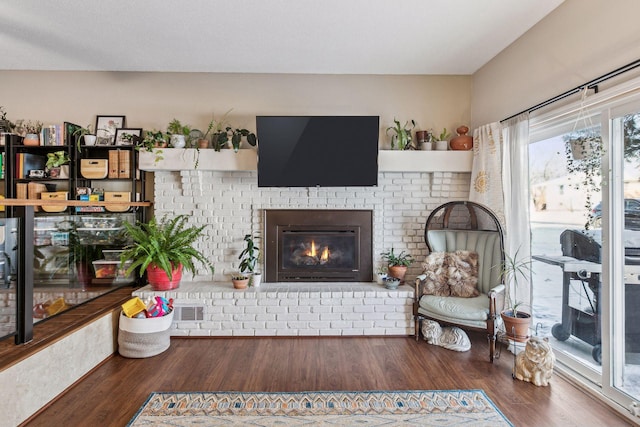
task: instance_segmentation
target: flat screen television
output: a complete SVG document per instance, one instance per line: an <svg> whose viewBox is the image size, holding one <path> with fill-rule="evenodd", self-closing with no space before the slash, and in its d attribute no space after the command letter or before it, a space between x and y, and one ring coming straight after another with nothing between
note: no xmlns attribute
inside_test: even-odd
<svg viewBox="0 0 640 427"><path fill-rule="evenodd" d="M309 187L376 186L378 177L378 160L379 116L257 116L258 155L258 187Z"/></svg>

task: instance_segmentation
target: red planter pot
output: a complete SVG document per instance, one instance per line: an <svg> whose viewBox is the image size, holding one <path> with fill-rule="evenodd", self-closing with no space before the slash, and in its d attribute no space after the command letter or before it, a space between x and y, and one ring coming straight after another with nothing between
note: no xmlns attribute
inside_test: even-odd
<svg viewBox="0 0 640 427"><path fill-rule="evenodd" d="M148 266L146 270L148 283L149 283L154 291L164 291L178 288L182 277L183 264L179 264L176 268L173 269L171 277L168 277L165 271L153 264Z"/></svg>

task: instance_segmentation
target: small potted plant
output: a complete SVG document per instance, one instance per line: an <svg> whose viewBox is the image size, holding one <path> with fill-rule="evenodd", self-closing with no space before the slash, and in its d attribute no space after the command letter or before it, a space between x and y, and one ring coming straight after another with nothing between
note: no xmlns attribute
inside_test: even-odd
<svg viewBox="0 0 640 427"><path fill-rule="evenodd" d="M81 148L81 145L90 146L95 145L97 137L95 133L92 130L92 125L90 124L85 127L80 127L75 130L72 135L76 138L76 144L79 152Z"/></svg>
<svg viewBox="0 0 640 427"><path fill-rule="evenodd" d="M225 146L230 141L235 152L239 150L242 138L245 137L247 141L251 146L255 146L257 143L257 138L255 134L246 129L234 128L227 126L226 128L218 132L213 134L213 142L214 148L218 151Z"/></svg>
<svg viewBox="0 0 640 427"><path fill-rule="evenodd" d="M512 257L505 253L505 259L501 269L501 275L506 287L505 298L505 309L500 313L504 324L507 337L516 341L522 342L528 340L528 331L531 319L531 314L518 309L523 303L517 299L517 293L519 285L519 279L527 280L531 272L531 260L518 257L519 250Z"/></svg>
<svg viewBox="0 0 640 427"><path fill-rule="evenodd" d="M392 132L391 143L391 148L392 150L396 149L396 142L397 144L398 150L405 150L413 148L411 144L412 140L412 136L411 131L415 128L416 124L414 120L407 121L403 126L398 120L394 118L394 126L389 127L385 130L388 136L390 132Z"/></svg>
<svg viewBox="0 0 640 427"><path fill-rule="evenodd" d="M389 251L381 253L382 258L387 262L388 274L390 277L394 277L403 282L408 267L413 261L412 256L404 251L401 251L398 255L394 251L394 247Z"/></svg>
<svg viewBox="0 0 640 427"><path fill-rule="evenodd" d="M244 240L246 244L239 256L240 263L239 266L241 273L248 272L251 276L249 285L257 287L261 284L261 272L256 270L258 259L259 261L259 249L255 243L258 238L251 235L251 234L244 235Z"/></svg>
<svg viewBox="0 0 640 427"><path fill-rule="evenodd" d="M249 283L250 278L249 274L238 272L231 274L231 278L234 288L237 289L245 289L247 288Z"/></svg>
<svg viewBox="0 0 640 427"><path fill-rule="evenodd" d="M442 132L436 137L435 145L435 149L438 150L443 151L448 149L448 140L450 136L450 134L445 127Z"/></svg>
<svg viewBox="0 0 640 427"><path fill-rule="evenodd" d="M384 280L388 277L388 269L387 265L381 265L376 271L376 280L377 284L381 285L385 284Z"/></svg>
<svg viewBox="0 0 640 427"><path fill-rule="evenodd" d="M15 127L16 126L7 119L7 113L3 106L0 106L0 132L3 133L11 133Z"/></svg>
<svg viewBox="0 0 640 427"><path fill-rule="evenodd" d="M190 125L183 125L179 120L174 118L169 124L167 128L167 133L170 137L170 142L173 148L184 148L186 144L192 129Z"/></svg>
<svg viewBox="0 0 640 427"><path fill-rule="evenodd" d="M23 144L29 146L36 146L40 145L40 134L42 130L43 123L39 121L34 121L28 120L23 126L25 134Z"/></svg>
<svg viewBox="0 0 640 427"><path fill-rule="evenodd" d="M157 130L153 129L155 130L146 131L145 135L140 144L135 145L135 149L138 150L143 149L151 153L155 153L155 163L163 159L163 152L161 148L166 148L168 145L168 135L162 131Z"/></svg>
<svg viewBox="0 0 640 427"><path fill-rule="evenodd" d="M179 215L170 219L164 218L159 221L154 217L147 223L138 222L134 225L124 221L126 233L132 239L133 243L127 246L120 257L121 267L124 267L127 261L131 262L126 272L127 276L139 267L140 277L146 272L148 281L153 290L160 291L168 290L177 288L181 280L183 271L190 271L194 276L196 267L195 260L214 273L214 268L210 261L198 250L194 246L195 241L202 236L202 232L206 226L188 226L188 215Z"/></svg>
<svg viewBox="0 0 640 427"><path fill-rule="evenodd" d="M51 152L47 153L46 169L47 169L49 177L54 178L58 178L65 179L69 177L69 165L70 159L66 151L59 151Z"/></svg>

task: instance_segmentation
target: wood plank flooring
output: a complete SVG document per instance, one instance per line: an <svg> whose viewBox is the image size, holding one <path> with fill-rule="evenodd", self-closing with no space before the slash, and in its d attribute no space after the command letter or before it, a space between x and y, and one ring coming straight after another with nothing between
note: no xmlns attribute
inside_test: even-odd
<svg viewBox="0 0 640 427"><path fill-rule="evenodd" d="M469 334L473 344L471 352L457 353L416 341L412 338L343 337L331 338L172 338L170 349L160 355L146 359L127 359L117 355L113 356L25 424L31 427L44 426L125 426L152 391L271 391L346 390L469 389L483 389L505 415L517 426L625 426L633 425L602 403L555 375L549 387L538 387L511 378L513 355L503 350L501 358L493 364L488 363L488 350L485 338L480 334Z"/></svg>

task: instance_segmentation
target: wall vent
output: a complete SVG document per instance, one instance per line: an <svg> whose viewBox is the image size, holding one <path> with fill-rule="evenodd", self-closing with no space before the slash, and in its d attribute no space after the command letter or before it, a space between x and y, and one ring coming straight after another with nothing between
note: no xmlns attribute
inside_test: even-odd
<svg viewBox="0 0 640 427"><path fill-rule="evenodd" d="M178 321L200 321L204 320L204 306L184 306L178 305L173 307L175 311L174 315L174 319Z"/></svg>

